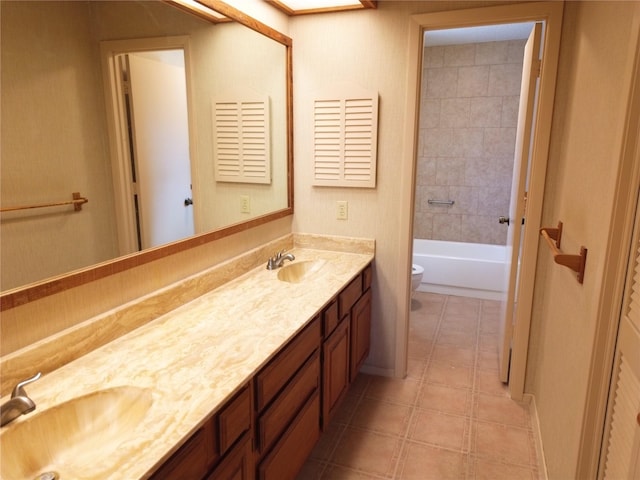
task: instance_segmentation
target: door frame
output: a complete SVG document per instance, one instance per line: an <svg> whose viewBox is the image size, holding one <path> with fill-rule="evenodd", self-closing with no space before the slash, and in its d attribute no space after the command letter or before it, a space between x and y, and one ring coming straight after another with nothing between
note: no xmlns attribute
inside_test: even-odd
<svg viewBox="0 0 640 480"><path fill-rule="evenodd" d="M137 252L137 231L132 191L128 133L121 120L126 116L122 99L120 83L117 79L117 56L128 53L137 52L180 49L184 51L189 138L189 160L192 179L197 177L195 158L196 139L195 122L193 107L190 41L189 36L156 37L105 41L100 42L101 55L109 140L109 144L114 190L119 253L123 255ZM194 229L198 231L198 212L194 208ZM197 197L197 185L193 185L192 198Z"/></svg>
<svg viewBox="0 0 640 480"><path fill-rule="evenodd" d="M405 175L402 181L409 182L403 190L403 204L411 207L402 210L407 217L401 220L409 226L403 246L405 263L399 274L405 277L398 285L405 285L405 302L400 307L399 318L404 319L396 323L396 377L406 376L411 293L408 276L404 273L411 271L416 159L418 128L420 82L422 65L423 31L494 24L545 21L542 63L537 111L534 124L535 138L532 148L528 199L525 212L527 220L524 230L520 276L522 280L519 296L517 319L514 327L509 391L512 398L519 400L523 398L534 284L545 181L554 103L564 3L551 1L467 9L412 15L409 27L409 46L406 105L406 119L404 143L406 156L412 156L410 175Z"/></svg>
<svg viewBox="0 0 640 480"><path fill-rule="evenodd" d="M589 372L588 383L577 465L576 478L598 478L602 445L617 337L624 298L624 292L640 184L640 33L636 41L635 55L621 150L619 168L617 174L614 200L605 256L603 263L602 286L600 290L594 337L594 343Z"/></svg>

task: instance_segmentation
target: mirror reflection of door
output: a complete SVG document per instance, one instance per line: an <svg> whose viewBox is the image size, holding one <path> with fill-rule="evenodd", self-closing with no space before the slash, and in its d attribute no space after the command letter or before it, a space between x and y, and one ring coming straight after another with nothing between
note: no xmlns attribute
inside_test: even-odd
<svg viewBox="0 0 640 480"><path fill-rule="evenodd" d="M131 164L131 191L134 198L131 204L135 210L132 216L136 223L138 250L153 247L194 235L193 208L188 200L192 199L187 98L184 53L181 49L126 53L119 60L124 98L127 125L119 131L127 131Z"/></svg>

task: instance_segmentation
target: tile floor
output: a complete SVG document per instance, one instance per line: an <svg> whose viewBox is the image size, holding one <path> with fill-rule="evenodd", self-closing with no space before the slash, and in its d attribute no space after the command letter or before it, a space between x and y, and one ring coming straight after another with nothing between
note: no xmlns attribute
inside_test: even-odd
<svg viewBox="0 0 640 480"><path fill-rule="evenodd" d="M429 480L486 479L537 480L542 477L535 446L535 432L528 405L520 404L510 399L503 384L499 382L497 370L497 349L499 302L418 292L413 296L410 329L408 376L404 380L360 374L356 379L336 416L323 435L297 480L326 479L330 480L409 479Z"/></svg>

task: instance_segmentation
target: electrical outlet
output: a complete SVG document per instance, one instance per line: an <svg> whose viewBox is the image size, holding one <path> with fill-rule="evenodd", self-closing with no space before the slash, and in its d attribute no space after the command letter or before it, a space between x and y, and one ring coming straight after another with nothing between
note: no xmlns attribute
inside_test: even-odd
<svg viewBox="0 0 640 480"><path fill-rule="evenodd" d="M348 202L346 201L338 201L337 204L337 219L342 220L347 220L348 218Z"/></svg>
<svg viewBox="0 0 640 480"><path fill-rule="evenodd" d="M240 196L241 204L241 213L250 213L251 209L250 202L250 197L246 195L242 195Z"/></svg>

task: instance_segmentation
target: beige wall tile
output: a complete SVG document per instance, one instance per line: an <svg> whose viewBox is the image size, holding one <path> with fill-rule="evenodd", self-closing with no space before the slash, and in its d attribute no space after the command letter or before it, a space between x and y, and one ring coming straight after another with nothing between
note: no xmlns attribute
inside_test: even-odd
<svg viewBox="0 0 640 480"><path fill-rule="evenodd" d="M508 53L509 49L508 42L484 42L476 45L475 65L491 65L508 63Z"/></svg>
<svg viewBox="0 0 640 480"><path fill-rule="evenodd" d="M476 46L472 44L465 45L460 45L444 46L444 66L466 66L475 64Z"/></svg>
<svg viewBox="0 0 640 480"><path fill-rule="evenodd" d="M504 65L492 65L490 68L490 73L488 85L488 95L507 95L514 96L519 95L521 84L522 67L518 64L506 64Z"/></svg>
<svg viewBox="0 0 640 480"><path fill-rule="evenodd" d="M489 94L490 66L471 66L469 67L462 67L458 70L457 79L457 95L461 97L467 97L484 96Z"/></svg>
<svg viewBox="0 0 640 480"><path fill-rule="evenodd" d="M470 98L469 120L469 126L476 127L498 127L502 126L503 108L503 98L498 96L499 97L474 97Z"/></svg>

